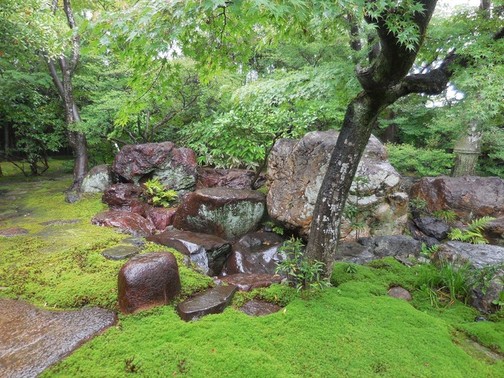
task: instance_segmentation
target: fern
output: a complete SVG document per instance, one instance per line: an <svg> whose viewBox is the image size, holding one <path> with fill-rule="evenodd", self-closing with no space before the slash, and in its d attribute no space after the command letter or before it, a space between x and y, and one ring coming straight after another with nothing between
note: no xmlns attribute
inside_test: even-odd
<svg viewBox="0 0 504 378"><path fill-rule="evenodd" d="M451 240L456 240L473 244L487 244L488 240L483 236L483 231L487 224L496 218L485 216L480 218L476 219L469 224L466 229L455 228L451 230L448 236Z"/></svg>

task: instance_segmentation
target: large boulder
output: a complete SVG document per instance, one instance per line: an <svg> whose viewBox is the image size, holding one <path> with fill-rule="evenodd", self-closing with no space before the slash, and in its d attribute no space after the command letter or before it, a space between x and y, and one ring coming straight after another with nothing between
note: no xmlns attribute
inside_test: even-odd
<svg viewBox="0 0 504 378"><path fill-rule="evenodd" d="M258 228L265 210L265 196L257 191L222 188L211 188L201 189L187 195L176 213L174 221L174 227L185 230L216 235L225 239L232 240L240 237Z"/></svg>
<svg viewBox="0 0 504 378"><path fill-rule="evenodd" d="M145 181L151 178L158 178L163 185L180 192L186 192L194 189L196 182L197 169L196 156L193 150L186 148L178 148L171 142L165 142L161 143L152 143L124 146L116 156L113 165L113 171L124 181L137 184Z"/></svg>
<svg viewBox="0 0 504 378"><path fill-rule="evenodd" d="M147 238L147 240L176 249L183 254L189 257L192 262L205 274L212 276L219 275L226 260L231 252L231 244L225 240L213 235L176 230L167 230L167 231Z"/></svg>
<svg viewBox="0 0 504 378"><path fill-rule="evenodd" d="M144 237L153 234L155 230L155 228L151 221L135 213L123 211L110 210L98 214L93 218L91 222L96 225L101 226L114 227L126 233L128 233L134 236L140 236Z"/></svg>
<svg viewBox="0 0 504 378"><path fill-rule="evenodd" d="M222 273L224 275L230 275L240 273L251 273L274 274L277 266L277 262L283 260L282 256L279 252L279 248L284 241L282 237L274 233L268 232L256 232L245 235L233 244L233 251L227 260Z"/></svg>
<svg viewBox="0 0 504 378"><path fill-rule="evenodd" d="M180 292L181 286L177 262L173 254L166 252L160 252L158 253L149 253L135 256L128 261L121 269L118 276L119 306L121 311L128 314L153 307L167 304L177 296Z"/></svg>
<svg viewBox="0 0 504 378"><path fill-rule="evenodd" d="M110 165L102 164L104 165L99 165L92 168L83 179L81 187L81 191L87 193L98 193L103 192L111 185L113 181L112 177L112 173Z"/></svg>
<svg viewBox="0 0 504 378"><path fill-rule="evenodd" d="M268 211L273 220L305 236L308 234L318 193L327 168L330 156L336 144L338 133L333 131L307 133L301 140L283 139L276 142L269 156L267 175L270 189L267 198ZM407 223L408 195L400 190L401 177L388 161L385 148L373 135L369 141L358 168L356 176L350 192L348 202L358 207L354 214L357 219L347 219L342 228L342 235L350 239L357 236L352 223L363 222L359 228L360 236L402 234Z"/></svg>
<svg viewBox="0 0 504 378"><path fill-rule="evenodd" d="M410 193L411 198L421 199L425 201L430 212L442 210L451 210L455 212L462 221L468 221L485 216L500 217L504 217L504 180L496 177L477 177L473 176L453 177L442 176L440 177L428 177L422 179L412 186Z"/></svg>

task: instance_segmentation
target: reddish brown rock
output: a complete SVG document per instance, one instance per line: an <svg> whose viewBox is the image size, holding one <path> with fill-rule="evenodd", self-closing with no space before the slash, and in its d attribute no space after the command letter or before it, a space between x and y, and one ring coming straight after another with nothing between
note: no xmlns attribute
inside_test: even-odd
<svg viewBox="0 0 504 378"><path fill-rule="evenodd" d="M186 196L175 217L174 226L179 229L196 232L212 234L230 240L235 239L257 229L265 211L265 196L261 193L250 190L244 190L221 188L208 188L198 190Z"/></svg>
<svg viewBox="0 0 504 378"><path fill-rule="evenodd" d="M273 303L271 303L254 299L249 301L242 306L239 310L246 314L252 316L263 316L271 314L279 311L283 308Z"/></svg>
<svg viewBox="0 0 504 378"><path fill-rule="evenodd" d="M279 275L263 274L246 274L240 273L231 275L219 277L218 281L228 283L226 284L237 286L240 291L249 291L258 288L271 286L272 284L279 283L283 280Z"/></svg>
<svg viewBox="0 0 504 378"><path fill-rule="evenodd" d="M246 235L239 239L233 246L233 251L227 260L222 273L224 275L228 275L240 273L249 273L274 274L277 266L277 262L282 260L282 256L278 253L278 249L283 243L283 238L276 234L269 232L254 232Z"/></svg>
<svg viewBox="0 0 504 378"><path fill-rule="evenodd" d="M221 313L230 303L237 289L235 286L219 286L209 289L202 293L181 303L177 307L177 311L182 320L189 321L198 319L201 317L210 314L214 314Z"/></svg>
<svg viewBox="0 0 504 378"><path fill-rule="evenodd" d="M183 192L193 190L195 186L197 171L196 155L193 150L186 148L178 148L171 142L165 142L161 143L152 143L124 146L116 156L113 165L113 171L122 178L126 182L140 183L154 177L159 179L163 185L172 189Z"/></svg>
<svg viewBox="0 0 504 378"><path fill-rule="evenodd" d="M37 376L48 367L64 358L86 341L113 325L117 320L115 314L111 311L95 308L86 308L76 311L48 311L37 308L25 302L7 299L0 299L0 373L1 377L18 378L28 378Z"/></svg>
<svg viewBox="0 0 504 378"><path fill-rule="evenodd" d="M150 220L144 218L138 214L130 212L110 210L112 211L106 211L98 214L91 220L92 224L117 228L124 232L131 234L134 236L147 236L153 234L156 229Z"/></svg>
<svg viewBox="0 0 504 378"><path fill-rule="evenodd" d="M504 180L496 177L477 177L473 176L453 177L442 176L433 178L423 178L412 186L410 193L410 197L424 200L427 204L427 208L430 212L441 210L453 210L463 221L468 221L485 216L504 217Z"/></svg>
<svg viewBox="0 0 504 378"><path fill-rule="evenodd" d="M388 291L388 295L394 298L410 301L412 300L412 297L408 290L405 289L399 286L393 286L395 287L391 287Z"/></svg>
<svg viewBox="0 0 504 378"><path fill-rule="evenodd" d="M145 208L146 204L141 200L141 196L144 190L139 186L132 184L115 184L106 189L102 197L102 202L108 205L111 209L116 210L130 211L145 216Z"/></svg>
<svg viewBox="0 0 504 378"><path fill-rule="evenodd" d="M136 256L132 258L121 268L118 278L118 294L120 310L124 313L132 313L154 307L167 304L180 293L181 287L177 262L173 254L166 252L160 252L158 253L149 253Z"/></svg>
<svg viewBox="0 0 504 378"><path fill-rule="evenodd" d="M190 257L190 260L199 267L203 273L212 276L219 275L226 260L231 252L231 247L230 243L223 239L213 235L176 230L168 230L164 232L147 238L147 240L166 246L173 248Z"/></svg>
<svg viewBox="0 0 504 378"><path fill-rule="evenodd" d="M198 177L196 189L218 187L222 187L236 189L252 189L252 182L255 176L255 172L250 170L234 169L198 168ZM264 175L260 175L254 187L260 187L265 181Z"/></svg>
<svg viewBox="0 0 504 378"><path fill-rule="evenodd" d="M168 226L172 225L177 209L175 208L169 208L148 206L145 208L146 218L152 222L156 229L160 231L164 231Z"/></svg>

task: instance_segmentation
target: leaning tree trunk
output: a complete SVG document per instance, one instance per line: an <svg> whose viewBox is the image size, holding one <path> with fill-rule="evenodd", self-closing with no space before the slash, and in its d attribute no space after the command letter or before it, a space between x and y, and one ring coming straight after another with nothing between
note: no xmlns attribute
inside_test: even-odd
<svg viewBox="0 0 504 378"><path fill-rule="evenodd" d="M310 259L325 262L326 275L330 274L336 256L342 215L344 206L361 157L371 134L375 122L380 111L401 97L414 93L438 94L444 90L451 74L449 67L454 58L454 54L450 54L439 67L424 74L411 74L406 76L411 68L424 38L426 30L437 1L422 0L424 12L414 14L414 21L420 33L419 41L414 50L410 50L403 46L385 22L388 12L384 13L380 19L365 19L376 28L379 39L379 50L371 65L367 68L358 70L357 75L363 90L348 106L340 135L330 158L328 170L323 180L316 202L306 252Z"/></svg>
<svg viewBox="0 0 504 378"><path fill-rule="evenodd" d="M85 135L81 132L75 131L73 126L80 121L79 111L74 99L73 93L72 78L78 63L80 56L80 39L79 35L76 31L71 38L72 50L70 56L63 56L58 59L58 65L53 59L47 59L48 68L54 84L62 100L65 116L69 144L72 149L74 158L73 182L67 192L80 192L82 182L87 172L88 164L88 158L87 143ZM76 24L71 5L69 0L63 0L63 10L65 14L69 28L74 32L76 29ZM58 0L53 0L53 13L56 14L58 7Z"/></svg>

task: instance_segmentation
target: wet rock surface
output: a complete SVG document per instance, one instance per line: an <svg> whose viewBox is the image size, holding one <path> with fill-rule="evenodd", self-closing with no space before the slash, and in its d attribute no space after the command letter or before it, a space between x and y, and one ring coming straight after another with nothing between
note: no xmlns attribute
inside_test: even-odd
<svg viewBox="0 0 504 378"><path fill-rule="evenodd" d="M183 192L193 190L196 183L197 168L195 152L188 148L178 148L171 142L164 142L162 143L152 143L133 145L127 145L122 148L115 158L112 169L124 181L138 184L152 178L158 178L162 184L174 190Z"/></svg>
<svg viewBox="0 0 504 378"><path fill-rule="evenodd" d="M246 314L252 316L263 316L278 312L283 308L277 305L267 302L253 299L255 300L248 301L239 309Z"/></svg>
<svg viewBox="0 0 504 378"><path fill-rule="evenodd" d="M288 228L299 232L303 235L308 235L317 196L324 176L326 172L330 156L336 144L338 133L331 131L326 132L312 132L305 135L301 140L283 139L276 142L269 156L267 174L270 187L267 198L268 212L273 219ZM408 195L401 190L399 174L386 159L386 150L376 137L371 136L358 168L356 176L350 192L349 203L355 204L365 225L360 231L360 236L402 234L407 221L407 211ZM342 236L350 238L355 237L350 222L346 222L342 228Z"/></svg>
<svg viewBox="0 0 504 378"><path fill-rule="evenodd" d="M0 237L13 237L17 236L24 235L28 234L29 232L27 229L19 227L12 227L10 228L0 229Z"/></svg>
<svg viewBox="0 0 504 378"><path fill-rule="evenodd" d="M254 189L259 187L265 183L265 176L261 174L255 184L255 188L252 188L252 182L255 176L255 172L250 170L232 169L198 168L198 177L196 189L218 187L222 187L236 189Z"/></svg>
<svg viewBox="0 0 504 378"><path fill-rule="evenodd" d="M237 289L235 286L217 286L206 291L177 305L177 311L180 317L185 321L197 320L203 316L210 314L215 314L223 312L226 307L230 304Z"/></svg>
<svg viewBox="0 0 504 378"><path fill-rule="evenodd" d="M174 222L176 228L189 231L213 234L226 239L231 240L238 238L248 233L257 229L265 211L265 196L258 192L250 190L244 190L221 188L209 188L205 189L201 189L187 195L182 204L178 209Z"/></svg>
<svg viewBox="0 0 504 378"><path fill-rule="evenodd" d="M76 311L48 311L37 308L25 302L6 299L0 299L0 376L7 378L24 378L35 377L48 367L62 359L83 343L114 324L117 320L114 312L96 308L86 308Z"/></svg>
<svg viewBox="0 0 504 378"><path fill-rule="evenodd" d="M98 214L93 218L91 222L96 225L101 226L114 227L126 233L128 233L134 236L148 236L154 233L155 228L151 221L142 217L138 214L124 211L118 211L112 210L110 211L106 211Z"/></svg>
<svg viewBox="0 0 504 378"><path fill-rule="evenodd" d="M213 235L176 230L168 230L164 232L147 238L147 240L176 249L180 252L189 257L192 262L205 274L212 276L219 275L224 264L231 252L231 245L228 241Z"/></svg>
<svg viewBox="0 0 504 378"><path fill-rule="evenodd" d="M120 260L127 259L131 257L140 253L141 249L138 247L131 245L120 245L105 249L102 254L106 259L113 260Z"/></svg>
<svg viewBox="0 0 504 378"><path fill-rule="evenodd" d="M140 200L143 190L141 187L133 184L115 184L106 189L102 197L102 202L108 205L111 209L116 210L132 211L141 214L142 216L145 211L142 206L146 204Z"/></svg>
<svg viewBox="0 0 504 378"><path fill-rule="evenodd" d="M222 276L215 280L219 283L223 282L237 287L241 291L250 291L254 289L264 287L268 287L275 283L279 283L282 281L282 277L278 275L266 274L249 274L239 273L237 274Z"/></svg>
<svg viewBox="0 0 504 378"><path fill-rule="evenodd" d="M406 257L413 256L418 257L421 249L421 242L408 236L400 235L395 235L391 236L384 236L368 238L362 238L355 242L351 242L341 243L339 247L339 254L337 260L346 261L359 264L364 264L368 262L388 256L397 257L401 256Z"/></svg>
<svg viewBox="0 0 504 378"><path fill-rule="evenodd" d="M146 218L151 221L155 228L160 231L164 231L167 227L173 224L174 219L177 209L175 208L168 208L160 207L146 206L145 209Z"/></svg>
<svg viewBox="0 0 504 378"><path fill-rule="evenodd" d="M240 273L251 273L274 274L278 262L284 259L278 251L284 240L277 234L269 232L256 232L245 235L232 245L232 252L227 260L222 273L224 275L228 275Z"/></svg>
<svg viewBox="0 0 504 378"><path fill-rule="evenodd" d="M439 210L453 210L463 221L468 221L485 216L504 217L504 180L496 177L478 177L474 176L454 177L440 176L442 177L431 177L423 178L412 186L410 193L411 198L418 198L427 202L427 209L431 212Z"/></svg>
<svg viewBox="0 0 504 378"><path fill-rule="evenodd" d="M118 289L119 307L122 312L127 314L154 307L167 304L180 293L181 286L177 262L173 254L166 252L161 252L157 253L148 253L131 258L120 270L118 278Z"/></svg>

